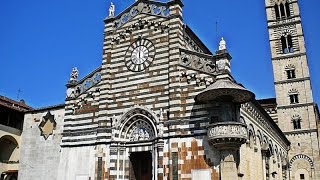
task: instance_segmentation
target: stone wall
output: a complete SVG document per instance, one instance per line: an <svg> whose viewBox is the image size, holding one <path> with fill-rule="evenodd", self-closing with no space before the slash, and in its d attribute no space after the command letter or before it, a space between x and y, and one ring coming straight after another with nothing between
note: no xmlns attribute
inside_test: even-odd
<svg viewBox="0 0 320 180"><path fill-rule="evenodd" d="M58 169L57 175L58 174L56 179L73 179L77 180L80 178L87 177L88 180L90 178L93 179L95 178L96 154L96 147L94 146L89 146L85 147L81 147L65 148L61 148L60 158L60 162L58 168L57 166L56 170Z"/></svg>
<svg viewBox="0 0 320 180"><path fill-rule="evenodd" d="M21 137L20 167L19 175L19 179L24 180L41 180L45 179L50 180L56 180L57 176L60 158L61 150L60 145L62 136L62 132L64 116L64 111L63 106L55 109L47 109L31 112L26 113L25 116L23 130ZM56 126L53 131L53 134L48 136L47 139L43 136L39 127L44 118L49 111L52 114L56 123Z"/></svg>

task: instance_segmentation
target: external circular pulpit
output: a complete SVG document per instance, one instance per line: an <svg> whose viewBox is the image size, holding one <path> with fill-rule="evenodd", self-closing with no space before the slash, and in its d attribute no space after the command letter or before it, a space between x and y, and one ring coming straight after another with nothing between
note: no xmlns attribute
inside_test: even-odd
<svg viewBox="0 0 320 180"><path fill-rule="evenodd" d="M221 179L238 179L238 170L237 166L239 163L239 148L248 140L247 126L244 121L241 120L240 111L241 104L253 100L255 95L251 92L240 85L234 82L229 73L224 76L218 76L216 82L201 92L195 97L195 101L200 103L213 104L216 110L210 109L209 107L209 124L207 127L207 135L209 144L220 151L220 171Z"/></svg>
<svg viewBox="0 0 320 180"><path fill-rule="evenodd" d="M215 147L219 149L239 148L243 144L247 141L247 127L245 123L240 121L240 104L250 101L254 98L254 94L240 85L236 83L229 78L225 78L218 78L216 82L197 95L194 99L198 102L205 103L211 103L218 104L219 109L219 113L214 116L207 127L207 134L209 143Z"/></svg>

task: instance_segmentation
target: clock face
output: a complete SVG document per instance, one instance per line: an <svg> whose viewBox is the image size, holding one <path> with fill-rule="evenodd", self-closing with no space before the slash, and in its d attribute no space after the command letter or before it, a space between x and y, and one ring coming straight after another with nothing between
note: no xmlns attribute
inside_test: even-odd
<svg viewBox="0 0 320 180"><path fill-rule="evenodd" d="M137 47L136 47L132 53L132 54L131 58L133 63L139 65L137 64L141 64L143 63L147 60L149 51L148 51L147 47L143 46L139 46Z"/></svg>
<svg viewBox="0 0 320 180"><path fill-rule="evenodd" d="M149 67L153 60L155 55L155 48L151 41L146 39L138 39L137 41L131 44L126 53L125 58L125 63L128 69L132 71L136 72L144 70Z"/></svg>

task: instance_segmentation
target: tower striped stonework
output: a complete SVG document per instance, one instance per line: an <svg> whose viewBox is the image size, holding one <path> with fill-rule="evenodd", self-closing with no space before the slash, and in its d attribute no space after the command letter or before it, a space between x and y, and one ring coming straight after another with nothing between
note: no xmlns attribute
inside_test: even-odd
<svg viewBox="0 0 320 180"><path fill-rule="evenodd" d="M320 179L319 162L319 143L317 126L318 120L318 114L313 100L312 93L309 70L303 33L299 8L297 0L265 0L272 60L277 107L277 121L278 125L286 135L291 142L291 147L289 153L289 166L290 179Z"/></svg>

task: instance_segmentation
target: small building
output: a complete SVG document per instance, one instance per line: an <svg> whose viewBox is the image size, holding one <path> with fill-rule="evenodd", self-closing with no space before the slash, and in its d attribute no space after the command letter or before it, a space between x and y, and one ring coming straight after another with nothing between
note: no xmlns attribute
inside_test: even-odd
<svg viewBox="0 0 320 180"><path fill-rule="evenodd" d="M22 100L19 102L0 95L0 166L1 180L16 180L18 175L19 166L20 150L20 138L23 127L23 123L24 117L25 112L32 109L30 106L26 105L24 101Z"/></svg>

